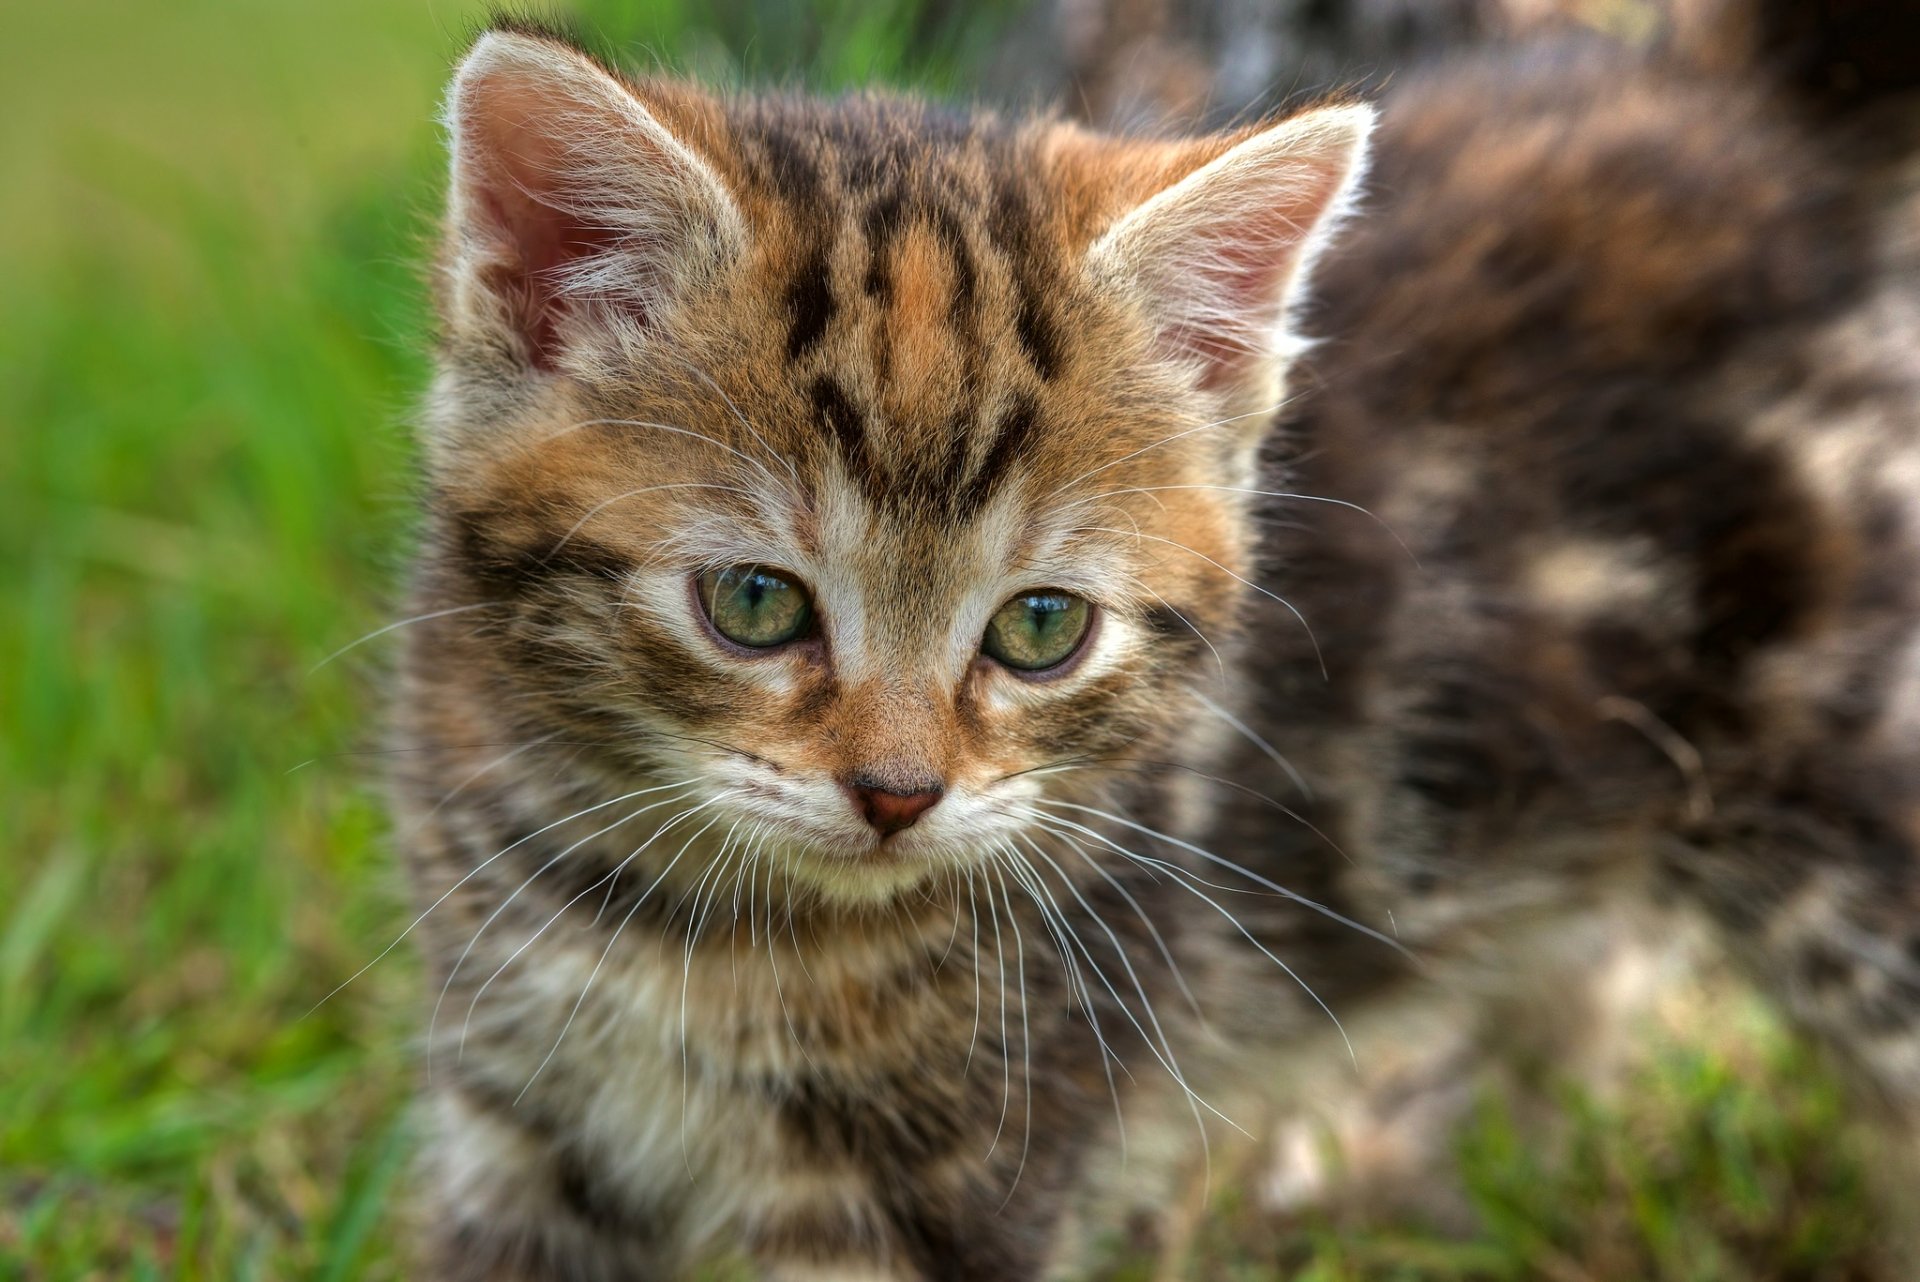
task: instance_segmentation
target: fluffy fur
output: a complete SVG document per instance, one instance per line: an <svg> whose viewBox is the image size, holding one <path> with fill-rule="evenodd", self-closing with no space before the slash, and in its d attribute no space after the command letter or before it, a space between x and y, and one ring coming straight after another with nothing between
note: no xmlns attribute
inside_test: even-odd
<svg viewBox="0 0 1920 1282"><path fill-rule="evenodd" d="M1533 942L1604 906L1658 902L1693 911L1903 1119L1920 1114L1920 886L1913 753L1920 720L1915 305L1860 180L1759 94L1583 48L1518 65L1467 64L1398 89L1387 106L1370 196L1343 236L1372 113L1351 104L1192 141L1111 138L1057 122L946 115L907 100L719 99L682 83L623 80L549 36L500 31L475 46L451 93L454 178L441 283L444 336L429 420L431 488L399 703L398 807L438 996L428 1027L430 1277L470 1280L667 1277L734 1250L774 1278L1026 1278L1068 1268L1077 1240L1147 1206L1275 1097L1338 1062L1375 1012L1439 1008L1532 960ZM774 652L745 652L707 625L690 585L706 569L775 565L811 591L821 630ZM995 608L1039 586L1086 596L1099 615L1080 654L1040 680L999 668L977 650ZM920 823L881 840L847 800L846 784L943 793ZM1304 374L1293 334L1315 258Z"/></svg>

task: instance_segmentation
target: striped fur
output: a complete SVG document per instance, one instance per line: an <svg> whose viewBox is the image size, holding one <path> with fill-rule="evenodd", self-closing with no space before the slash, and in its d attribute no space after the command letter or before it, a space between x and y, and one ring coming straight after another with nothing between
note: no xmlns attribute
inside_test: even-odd
<svg viewBox="0 0 1920 1282"><path fill-rule="evenodd" d="M1329 233L1355 191L1368 113L1351 105L1193 141L1110 138L1058 122L947 114L908 100L721 99L676 81L625 82L550 36L502 31L475 47L452 95L455 166L430 433L428 518L398 706L397 805L437 996L425 1049L435 1139L423 1180L430 1278L663 1278L733 1253L777 1279L1038 1279L1139 1208L1164 1208L1212 1142L1316 1075L1344 1036L1501 968L1598 902L1685 903L1908 1118L1920 1111L1920 894L1912 756L1920 720L1915 304L1861 180L1758 97L1586 49L1455 69L1400 88L1388 104L1373 198L1340 239ZM777 651L747 652L710 629L691 586L704 569L776 565L810 588L822 629ZM1097 603L1087 645L1045 680L1019 676L978 653L987 618L1013 594L1043 586ZM881 840L839 791L848 778L945 792L920 823ZM1303 357L1289 317L1327 340Z"/></svg>

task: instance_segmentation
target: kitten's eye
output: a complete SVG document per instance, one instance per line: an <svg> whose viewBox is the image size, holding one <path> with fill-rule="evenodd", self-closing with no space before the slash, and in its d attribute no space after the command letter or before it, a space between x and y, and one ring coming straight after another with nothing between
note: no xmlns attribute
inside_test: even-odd
<svg viewBox="0 0 1920 1282"><path fill-rule="evenodd" d="M1088 631L1092 610L1087 600L1056 590L1044 589L1020 594L1000 607L988 624L981 646L983 653L1009 667L1023 671L1039 671L1059 665L1074 654Z"/></svg>
<svg viewBox="0 0 1920 1282"><path fill-rule="evenodd" d="M758 648L772 647L794 639L807 631L813 617L810 599L804 588L782 576L782 572L746 564L706 573L699 580L699 596L714 627L724 636L741 645Z"/></svg>

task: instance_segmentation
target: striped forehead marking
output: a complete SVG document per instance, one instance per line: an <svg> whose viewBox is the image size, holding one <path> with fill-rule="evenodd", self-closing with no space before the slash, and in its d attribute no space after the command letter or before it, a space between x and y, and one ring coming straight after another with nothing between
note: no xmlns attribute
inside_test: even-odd
<svg viewBox="0 0 1920 1282"><path fill-rule="evenodd" d="M953 520L970 519L994 499L1043 435L1041 410L1030 392L990 394L989 357L1003 351L1020 366L1015 379L1044 386L1059 377L1066 359L1056 314L1063 274L1057 251L1035 221L1036 199L1022 184L1017 143L1009 134L915 105L859 102L801 117L775 109L751 114L740 122L740 142L749 178L783 207L801 234L791 273L780 290L787 360L812 375L803 380L815 424L863 495L877 507ZM904 449L891 394L904 381L938 380L956 391L933 414L944 420L913 423L914 446ZM866 377L849 378L819 357L837 323L867 323L872 337ZM853 391L855 385L879 388L870 400Z"/></svg>
<svg viewBox="0 0 1920 1282"><path fill-rule="evenodd" d="M1019 396L989 424L984 419L970 424L963 421L950 425L944 452L926 451L889 460L874 446L869 433L869 413L857 405L837 379L824 375L813 381L810 392L813 409L847 472L870 504L894 512L910 512L958 521L973 519L999 492L1016 465L1031 452L1040 435L1038 410L1030 398ZM985 443L970 450L974 441Z"/></svg>

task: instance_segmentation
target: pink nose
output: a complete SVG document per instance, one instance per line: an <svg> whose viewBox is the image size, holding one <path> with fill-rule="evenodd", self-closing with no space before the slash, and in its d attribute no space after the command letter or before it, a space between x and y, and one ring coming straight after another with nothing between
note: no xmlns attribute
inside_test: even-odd
<svg viewBox="0 0 1920 1282"><path fill-rule="evenodd" d="M881 836L888 836L911 826L941 799L944 789L936 784L905 792L896 791L861 778L856 778L841 785L857 811Z"/></svg>

